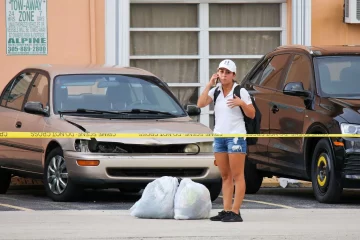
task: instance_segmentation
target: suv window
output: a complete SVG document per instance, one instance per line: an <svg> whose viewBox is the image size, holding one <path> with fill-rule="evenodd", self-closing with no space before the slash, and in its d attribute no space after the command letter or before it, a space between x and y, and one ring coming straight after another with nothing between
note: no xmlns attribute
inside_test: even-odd
<svg viewBox="0 0 360 240"><path fill-rule="evenodd" d="M283 71L287 63L290 54L282 54L272 57L270 61L266 61L264 64L259 67L259 71L255 73L253 77L250 81L255 84L268 88L275 89L279 89L279 85Z"/></svg>
<svg viewBox="0 0 360 240"><path fill-rule="evenodd" d="M293 59L286 77L284 85L284 87L287 83L292 82L302 82L305 90L310 90L311 88L311 80L312 76L311 71L311 64L309 58L304 55L295 55Z"/></svg>
<svg viewBox="0 0 360 240"><path fill-rule="evenodd" d="M48 78L45 76L41 74L39 74L36 79L34 83L31 88L27 101L31 101L43 103L42 104L44 108L48 105L48 98L49 94L48 85Z"/></svg>
<svg viewBox="0 0 360 240"><path fill-rule="evenodd" d="M319 85L322 95L328 97L354 97L358 98L360 96L359 85L359 81L358 77L360 74L360 56L348 56L344 55L342 56L324 56L315 58L316 65L314 66L317 68L319 75Z"/></svg>
<svg viewBox="0 0 360 240"><path fill-rule="evenodd" d="M25 72L14 78L11 83L7 86L3 93L1 105L4 106L18 110L21 110L26 93L29 87L31 82L34 77L35 73Z"/></svg>
<svg viewBox="0 0 360 240"><path fill-rule="evenodd" d="M249 81L250 81L250 83L258 85L259 83L260 77L263 71L266 67L269 62L270 59L268 59L262 64L261 64L252 76Z"/></svg>

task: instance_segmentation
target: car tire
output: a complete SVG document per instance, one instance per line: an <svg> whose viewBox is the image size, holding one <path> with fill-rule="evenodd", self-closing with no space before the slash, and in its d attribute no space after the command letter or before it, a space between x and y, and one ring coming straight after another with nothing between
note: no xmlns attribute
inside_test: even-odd
<svg viewBox="0 0 360 240"><path fill-rule="evenodd" d="M216 200L219 196L221 192L222 188L222 181L221 181L217 183L207 184L205 185L208 189L210 193L211 200L212 202Z"/></svg>
<svg viewBox="0 0 360 240"><path fill-rule="evenodd" d="M333 203L337 202L340 198L343 190L341 179L334 170L334 158L331 145L327 139L321 139L317 144L314 151L312 161L311 175L313 190L315 196L319 203Z"/></svg>
<svg viewBox="0 0 360 240"><path fill-rule="evenodd" d="M46 159L44 171L44 184L47 195L54 201L59 202L64 202L75 201L81 194L81 188L74 184L69 177L67 171L66 166L66 162L64 158L62 149L59 146L51 151L48 155Z"/></svg>
<svg viewBox="0 0 360 240"><path fill-rule="evenodd" d="M263 180L263 175L257 170L256 165L246 158L245 165L245 170L244 170L246 189L246 194L254 194L258 192L262 184Z"/></svg>
<svg viewBox="0 0 360 240"><path fill-rule="evenodd" d="M11 173L5 169L1 169L0 167L0 194L6 194L7 191L10 185L11 181Z"/></svg>

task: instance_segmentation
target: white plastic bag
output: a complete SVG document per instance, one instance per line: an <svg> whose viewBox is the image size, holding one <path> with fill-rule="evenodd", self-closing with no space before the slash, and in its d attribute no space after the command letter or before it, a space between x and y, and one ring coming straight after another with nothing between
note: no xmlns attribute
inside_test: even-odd
<svg viewBox="0 0 360 240"><path fill-rule="evenodd" d="M130 209L132 216L140 218L160 218L167 219L174 218L174 199L179 183L178 179L175 177L170 177L166 176L157 179L149 183L144 190L142 196Z"/></svg>
<svg viewBox="0 0 360 240"><path fill-rule="evenodd" d="M199 219L209 218L210 212L212 208L212 204L209 190L203 185L199 183L194 182L190 179L186 178L181 180L179 187L175 196L174 210L175 214L174 218L178 220Z"/></svg>

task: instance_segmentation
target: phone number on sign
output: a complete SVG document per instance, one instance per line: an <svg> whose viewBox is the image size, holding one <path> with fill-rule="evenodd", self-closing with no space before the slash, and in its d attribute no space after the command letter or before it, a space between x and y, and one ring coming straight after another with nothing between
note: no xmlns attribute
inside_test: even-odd
<svg viewBox="0 0 360 240"><path fill-rule="evenodd" d="M8 47L8 52L46 52L46 47L31 47L24 46L20 47Z"/></svg>

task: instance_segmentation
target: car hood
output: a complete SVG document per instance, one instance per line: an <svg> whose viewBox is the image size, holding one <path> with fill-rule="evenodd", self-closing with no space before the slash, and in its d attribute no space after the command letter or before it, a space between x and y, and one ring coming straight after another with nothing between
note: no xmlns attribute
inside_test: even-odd
<svg viewBox="0 0 360 240"><path fill-rule="evenodd" d="M91 119L82 117L66 116L64 120L72 124L85 131L92 133L156 133L160 134L171 133L182 133L207 134L212 133L211 129L197 122L188 121L188 118L166 119L127 120L121 119L105 119L91 118ZM191 137L187 138L182 138L178 137L174 138L153 137L139 138L104 138L97 138L98 141L119 142L133 144L174 144L210 141L212 141L212 138Z"/></svg>
<svg viewBox="0 0 360 240"><path fill-rule="evenodd" d="M355 111L359 111L360 107L360 99L351 99L335 98L328 99L334 103L353 109Z"/></svg>
<svg viewBox="0 0 360 240"><path fill-rule="evenodd" d="M338 115L346 121L350 123L359 124L360 124L360 99L355 99L347 98L349 99L339 98L329 98L328 100L333 104L335 105L336 112L338 112Z"/></svg>

